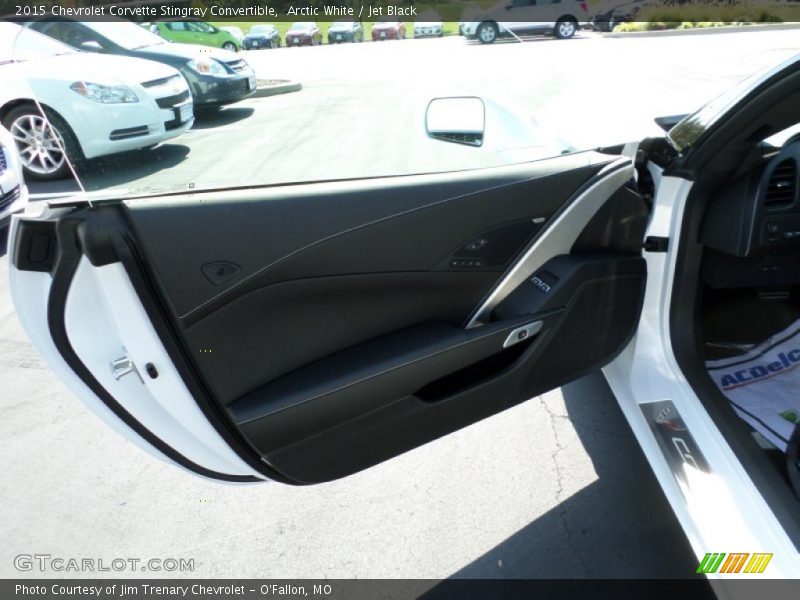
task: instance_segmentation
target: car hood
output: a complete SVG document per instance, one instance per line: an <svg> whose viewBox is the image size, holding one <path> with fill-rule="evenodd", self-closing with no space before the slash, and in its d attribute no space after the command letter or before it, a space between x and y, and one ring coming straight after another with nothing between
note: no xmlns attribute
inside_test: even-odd
<svg viewBox="0 0 800 600"><path fill-rule="evenodd" d="M316 30L308 29L303 29L297 30L292 29L288 30L286 35L310 35Z"/></svg>
<svg viewBox="0 0 800 600"><path fill-rule="evenodd" d="M275 31L267 31L265 32L253 33L249 33L244 36L244 39L257 39L269 37L275 35Z"/></svg>
<svg viewBox="0 0 800 600"><path fill-rule="evenodd" d="M139 84L144 81L168 77L178 74L177 70L162 63L131 57L103 55L79 52L75 53L31 60L20 63L20 73L31 78L80 81L88 81L100 84Z"/></svg>
<svg viewBox="0 0 800 600"><path fill-rule="evenodd" d="M395 23L379 23L374 23L373 30L389 29L393 29L399 26Z"/></svg>
<svg viewBox="0 0 800 600"><path fill-rule="evenodd" d="M223 49L206 46L192 44L174 43L165 43L157 45L150 46L136 50L137 54L144 55L151 57L168 57L185 59L186 61L210 57L226 63L237 60L237 54Z"/></svg>

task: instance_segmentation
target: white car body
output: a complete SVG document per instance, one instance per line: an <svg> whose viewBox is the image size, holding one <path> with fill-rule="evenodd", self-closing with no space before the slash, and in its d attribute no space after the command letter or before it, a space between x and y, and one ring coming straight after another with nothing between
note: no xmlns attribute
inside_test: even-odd
<svg viewBox="0 0 800 600"><path fill-rule="evenodd" d="M24 181L21 161L13 138L7 130L0 126L0 230L9 224L11 215L24 210L28 202L28 191Z"/></svg>
<svg viewBox="0 0 800 600"><path fill-rule="evenodd" d="M0 76L4 84L0 87L0 113L21 101L36 102L55 111L69 125L87 159L155 145L178 136L190 128L194 121L192 100L185 80L176 69L160 63L136 58L109 56L79 52L30 30L25 30L15 25L0 22ZM74 82L90 82L103 85L128 86L138 98L138 102L109 104L100 103L84 97L69 88ZM29 54L21 44L16 44L19 31L32 44L41 39L64 48L64 54L57 56L40 56ZM183 94L189 96L179 104L160 107L158 103ZM165 124L175 121L179 110L184 121L173 127Z"/></svg>
<svg viewBox="0 0 800 600"><path fill-rule="evenodd" d="M414 25L414 37L423 37L428 36L439 37L443 35L443 23L440 21L433 21L429 22L416 22Z"/></svg>
<svg viewBox="0 0 800 600"><path fill-rule="evenodd" d="M556 28L560 21L568 20L575 24L576 29L566 37L571 37L575 31L587 25L589 20L587 2L576 0L569 0L565 2L542 4L531 3L527 0L513 0L509 2L501 2L486 10L475 13L467 20L461 21L459 29L461 34L470 39L476 38L481 40L478 30L481 23L491 22L496 24L499 35L510 35L514 37L526 34L544 34L553 33L558 35Z"/></svg>

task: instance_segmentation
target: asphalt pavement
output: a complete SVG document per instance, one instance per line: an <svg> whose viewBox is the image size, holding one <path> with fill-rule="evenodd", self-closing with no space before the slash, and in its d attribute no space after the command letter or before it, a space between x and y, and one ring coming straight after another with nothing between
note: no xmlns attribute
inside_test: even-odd
<svg viewBox="0 0 800 600"><path fill-rule="evenodd" d="M397 458L340 481L304 488L277 485L231 486L204 481L153 459L102 424L50 373L24 335L14 313L7 288L7 256L0 259L0 459L4 472L0 482L0 577L40 576L15 570L12 559L23 552L65 557L191 558L195 570L169 576L222 577L691 577L697 562L601 374L592 375ZM687 112L752 72L797 52L800 44L793 31L642 39L605 39L591 34L566 42L550 40L480 46L457 38L252 52L246 55L261 77L299 79L305 87L298 93L245 101L198 122L192 132L156 149L89 165L89 189L114 187L139 192L191 185L196 187L394 173L493 164L497 157L424 139L420 121L426 100L436 95L491 94L517 104L551 130L589 147L654 134L653 116ZM35 187L34 191L69 189L62 183ZM83 573L47 573L51 576L81 577Z"/></svg>

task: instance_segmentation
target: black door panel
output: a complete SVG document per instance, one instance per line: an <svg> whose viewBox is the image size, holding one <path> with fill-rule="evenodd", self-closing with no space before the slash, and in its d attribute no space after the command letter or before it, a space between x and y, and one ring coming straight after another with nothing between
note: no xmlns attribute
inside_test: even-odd
<svg viewBox="0 0 800 600"><path fill-rule="evenodd" d="M387 274L351 275L300 279L262 287L234 300L185 330L184 335L208 383L221 403L227 405L254 389L294 370L338 351L398 330L431 321L458 327L497 278L497 273L456 273L412 272Z"/></svg>
<svg viewBox="0 0 800 600"><path fill-rule="evenodd" d="M495 322L470 330L432 323L384 336L328 357L255 390L230 406L231 413L252 443L280 471L303 482L312 483L339 477L366 467L451 431L454 423L475 422L604 365L622 349L635 328L643 296L645 277L644 259L634 255L588 254L559 256L541 269L556 278L546 293L530 281L495 309ZM522 324L541 322L539 333L503 350L507 335ZM336 462L308 462L308 456L337 456Z"/></svg>
<svg viewBox="0 0 800 600"><path fill-rule="evenodd" d="M511 347L512 362L473 382L469 370L460 374L468 383L463 387L453 386L453 392L429 402L414 394L405 394L351 420L341 422L335 427L321 428L313 435L298 436L295 442L264 454L267 460L283 473L301 482L312 483L338 478L368 467L506 409L604 365L620 351L635 328L643 296L645 274L643 259L638 259L640 272L580 286L569 306L544 318L546 326L527 344ZM263 433L266 444L271 432L256 421L244 424L244 431L257 445ZM611 296L616 304L606 310L597 310ZM622 334L611 331L612 327L627 328ZM290 420L288 409L281 419ZM612 317L610 321L598 321L606 317ZM298 414L298 422L306 420Z"/></svg>
<svg viewBox="0 0 800 600"><path fill-rule="evenodd" d="M445 175L383 179L336 184L320 184L271 188L252 199L245 192L199 202L183 197L170 201L126 201L128 220L172 310L190 324L242 295L266 285L294 279L358 273L429 271L459 251L466 243L495 227L552 215L585 182L601 169L603 164L588 166L574 155L518 167ZM240 267L239 273L219 286L210 283L201 266L224 261ZM494 264L491 270L502 271L506 264ZM558 171L554 165L569 166L568 171ZM509 251L506 259L513 258L513 249Z"/></svg>
<svg viewBox="0 0 800 600"><path fill-rule="evenodd" d="M71 212L75 243L94 266L121 261L175 365L208 418L249 465L263 465L263 474L294 483L315 483L348 475L481 419L606 364L623 348L638 322L645 281L645 264L640 251L648 209L626 178L633 171L625 160L589 153L510 167L465 173L286 186L123 202ZM579 217L549 254L535 255L541 240L557 234L574 206ZM471 326L471 317L480 306L489 306L480 326ZM486 304L497 286L505 286L502 302ZM533 260L546 263L530 276Z"/></svg>

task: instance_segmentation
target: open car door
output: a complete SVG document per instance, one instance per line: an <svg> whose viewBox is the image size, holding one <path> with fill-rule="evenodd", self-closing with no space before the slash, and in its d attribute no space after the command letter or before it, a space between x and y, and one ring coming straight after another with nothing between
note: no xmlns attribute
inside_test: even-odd
<svg viewBox="0 0 800 600"><path fill-rule="evenodd" d="M320 483L354 473L508 408L605 365L621 351L634 332L640 316L646 266L640 251L649 208L636 190L631 160L597 152L582 152L519 165L453 173L236 189L92 203L50 204L41 215L15 219L10 242L12 294L23 325L52 368L91 409L138 444L198 474L215 479L244 482L271 479L294 484Z"/></svg>

